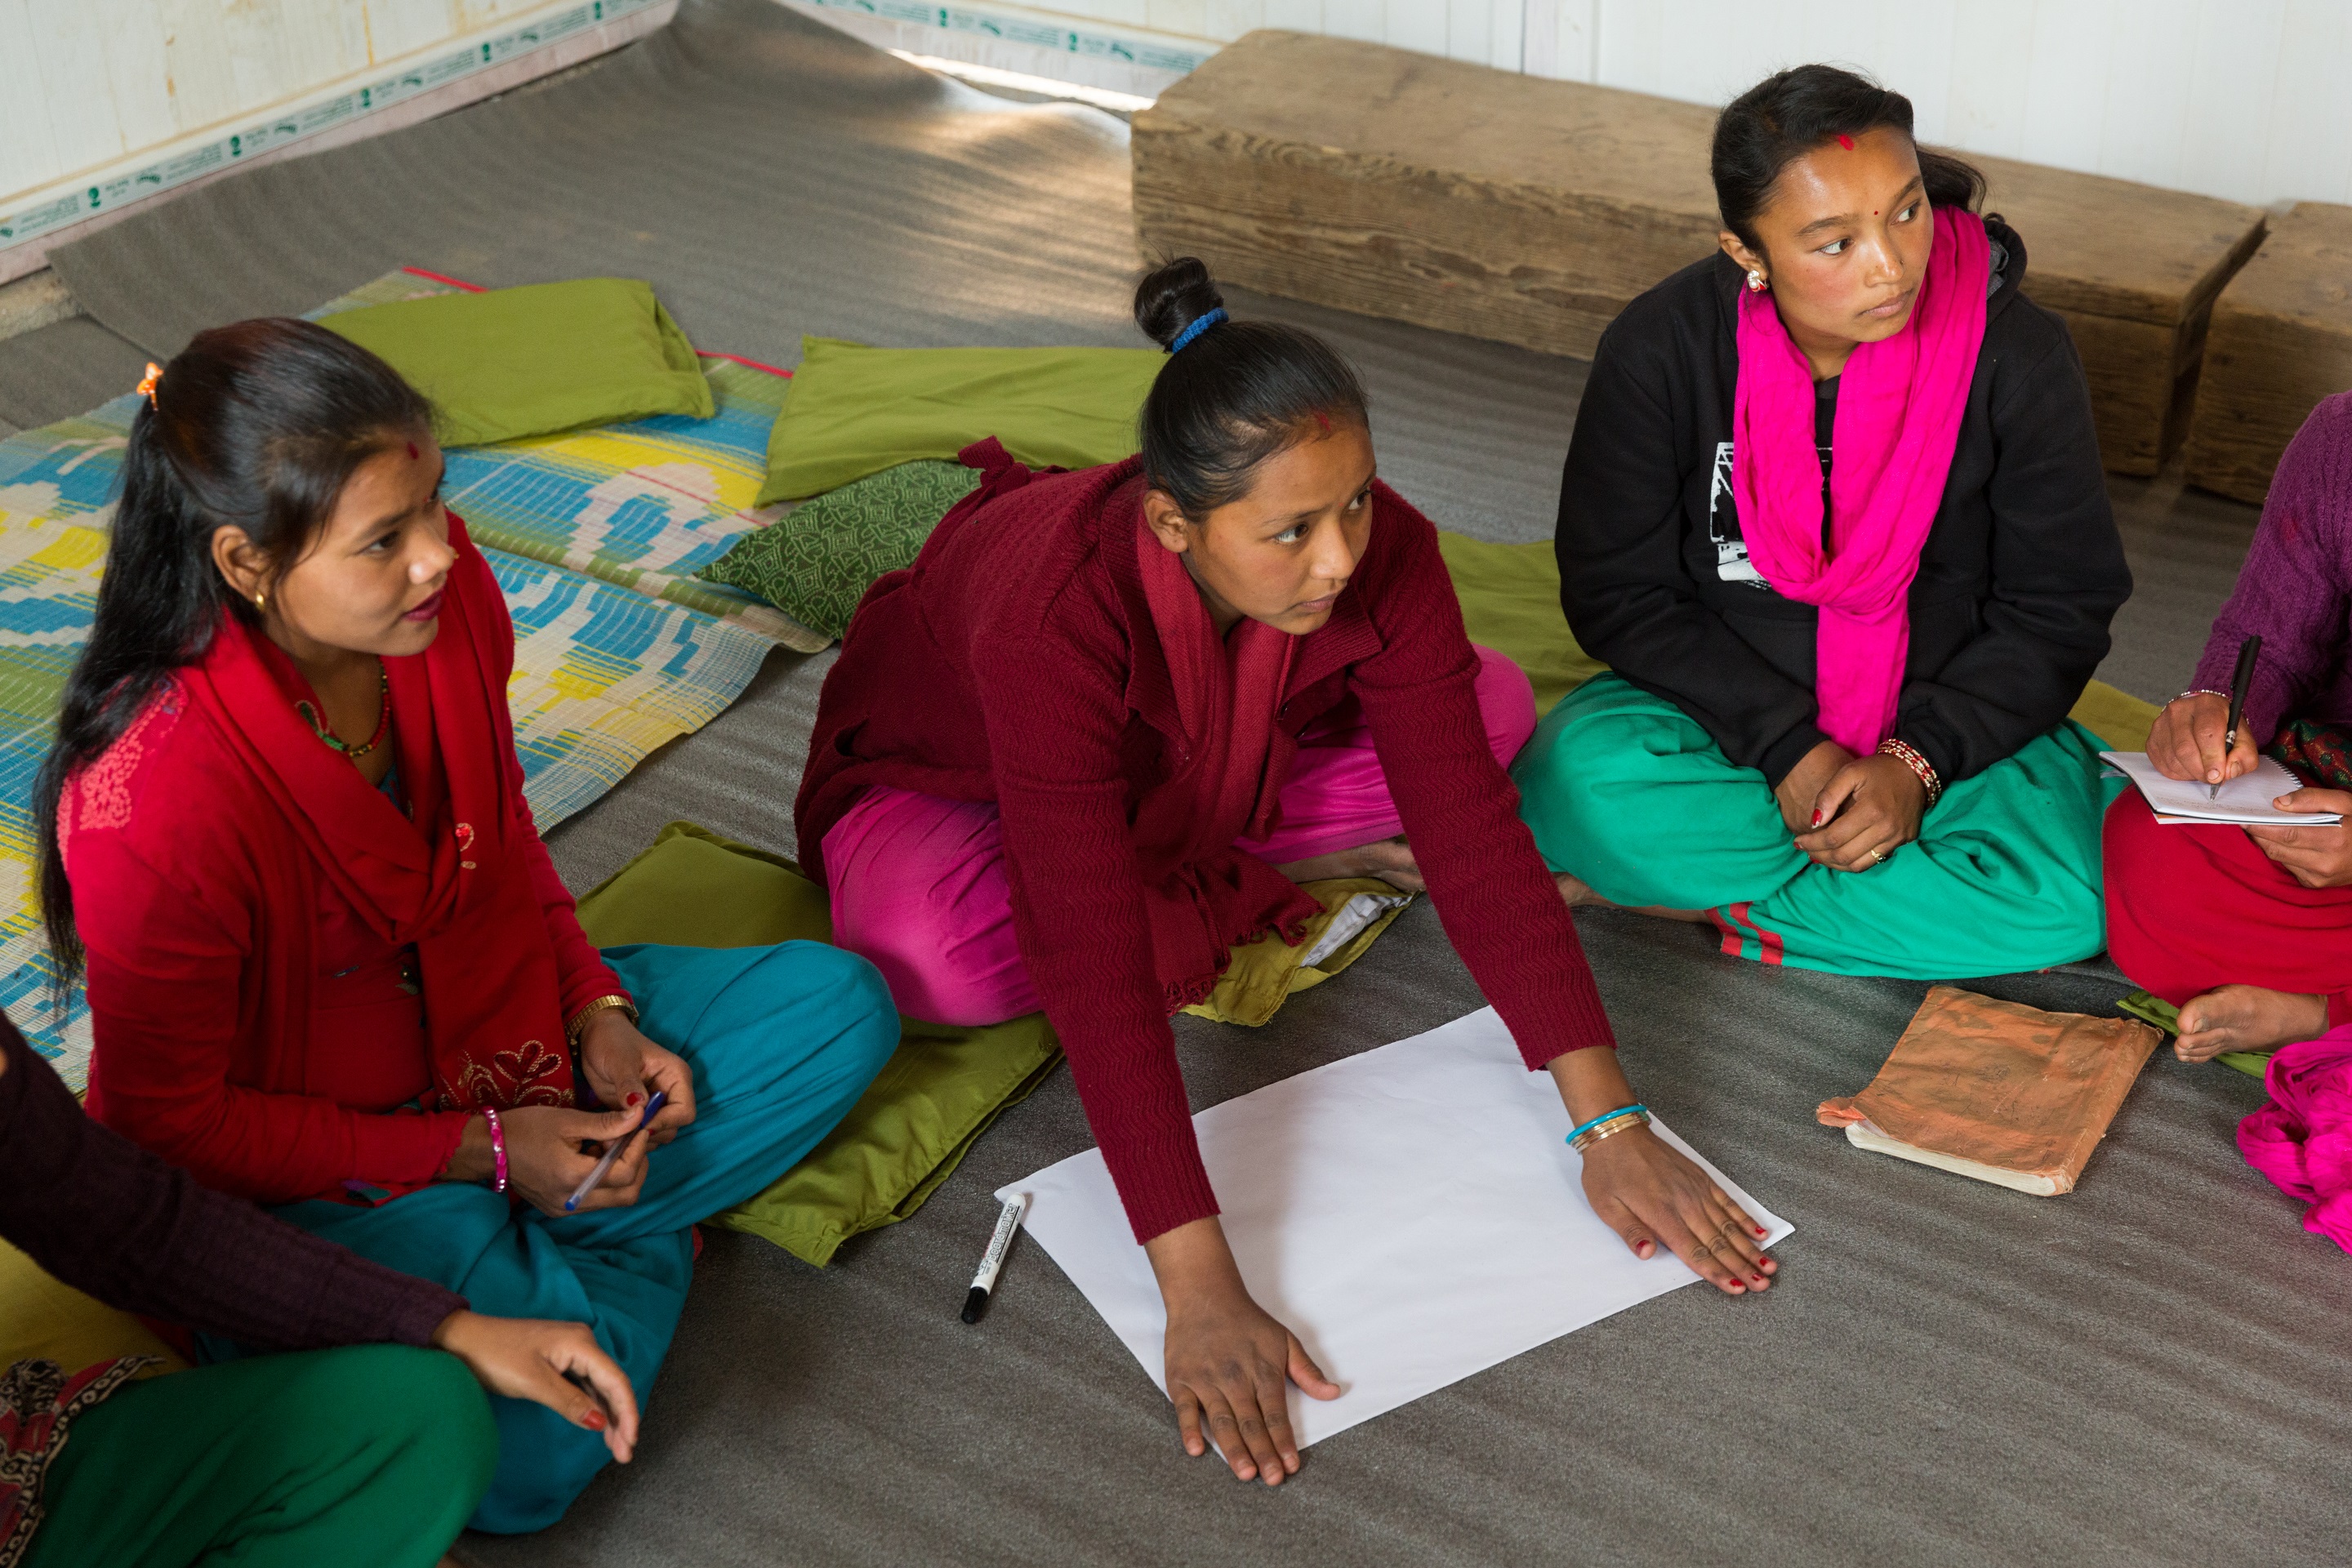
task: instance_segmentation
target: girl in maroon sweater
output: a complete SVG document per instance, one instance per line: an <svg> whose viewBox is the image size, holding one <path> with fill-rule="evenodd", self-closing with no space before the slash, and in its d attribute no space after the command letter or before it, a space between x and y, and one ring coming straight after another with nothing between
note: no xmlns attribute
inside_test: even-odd
<svg viewBox="0 0 2352 1568"><path fill-rule="evenodd" d="M1186 258L1152 273L1137 291L1138 321L1171 355L1142 410L1140 458L1075 474L1032 475L988 442L964 454L984 482L941 523L912 566L881 578L861 604L824 689L797 814L801 852L831 887L837 940L876 961L906 1012L977 1024L1043 1006L1066 1045L1086 1110L1167 1301L1167 1382L1189 1452L1204 1452L1204 1425L1238 1477L1276 1484L1299 1463L1286 1413L1285 1375L1318 1399L1338 1394L1286 1329L1252 1300L1235 1267L1195 1143L1168 1016L1211 989L1232 948L1275 930L1294 942L1318 905L1297 884L1311 878L1368 873L1433 896L1449 934L1536 1070L1548 1068L1579 1123L1633 1101L1570 918L1523 824L1503 765L1533 725L1525 677L1472 648L1429 521L1376 479L1363 393L1351 371L1318 338L1283 325L1230 321L1202 263ZM1639 1121L1591 1147L1583 1176L1590 1200L1643 1257L1661 1243L1728 1293L1765 1289L1769 1272L1753 1220Z"/></svg>

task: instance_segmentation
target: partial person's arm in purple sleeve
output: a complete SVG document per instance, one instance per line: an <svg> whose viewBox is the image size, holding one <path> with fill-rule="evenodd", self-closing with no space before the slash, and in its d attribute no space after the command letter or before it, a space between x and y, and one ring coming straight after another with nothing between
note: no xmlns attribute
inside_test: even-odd
<svg viewBox="0 0 2352 1568"><path fill-rule="evenodd" d="M299 1350L381 1342L428 1346L442 1321L467 1307L466 1300L436 1284L390 1269L284 1223L241 1200L216 1193L87 1117L62 1080L10 1025L0 1019L0 1235L62 1281L110 1306L221 1335L258 1349Z"/></svg>
<svg viewBox="0 0 2352 1568"><path fill-rule="evenodd" d="M2241 645L2249 634L2264 639L2246 710L2246 721L2257 744L2268 745L2284 723L2333 685L2345 658L2347 622L2352 622L2352 395L2324 399L2298 432L2281 460L2236 586L2217 618L2189 687L2228 693Z"/></svg>

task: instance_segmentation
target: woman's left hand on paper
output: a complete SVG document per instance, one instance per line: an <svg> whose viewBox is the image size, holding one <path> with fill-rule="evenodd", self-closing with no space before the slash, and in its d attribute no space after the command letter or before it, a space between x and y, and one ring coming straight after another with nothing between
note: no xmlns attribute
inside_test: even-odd
<svg viewBox="0 0 2352 1568"><path fill-rule="evenodd" d="M1595 1213L1624 1239L1637 1256L1648 1258L1661 1243L1705 1279L1733 1295L1766 1290L1779 1265L1764 1253L1764 1230L1697 1165L1642 1125L1589 1145L1583 1154L1583 1187Z"/></svg>
<svg viewBox="0 0 2352 1568"><path fill-rule="evenodd" d="M1841 768L1822 789L1815 801L1812 826L1794 839L1794 846L1818 864L1846 872L1867 871L1917 837L1927 804L1926 787L1917 775L1897 757L1881 752L1855 758Z"/></svg>
<svg viewBox="0 0 2352 1568"><path fill-rule="evenodd" d="M2347 821L2291 827L2251 826L2244 829L2263 852L2307 889L2352 886L2352 792L2305 788L2277 797L2273 804L2283 812L2341 813Z"/></svg>
<svg viewBox="0 0 2352 1568"><path fill-rule="evenodd" d="M696 1110L692 1073L682 1058L646 1037L619 1007L607 1007L590 1016L580 1040L581 1063L591 1089L604 1105L616 1109L636 1109L655 1091L667 1092L668 1099L646 1132L650 1146L670 1142L679 1129L695 1120Z"/></svg>

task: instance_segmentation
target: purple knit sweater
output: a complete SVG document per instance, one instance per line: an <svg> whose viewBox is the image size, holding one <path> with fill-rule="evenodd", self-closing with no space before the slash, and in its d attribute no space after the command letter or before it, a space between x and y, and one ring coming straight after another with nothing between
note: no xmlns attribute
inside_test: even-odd
<svg viewBox="0 0 2352 1568"><path fill-rule="evenodd" d="M2256 533L2231 597L2218 616L2191 685L2195 689L2228 691L2242 638L2259 633L2264 642L2247 704L2246 721L2258 742L2267 745L2289 719L2352 721L2352 392L2321 400L2289 445L2273 480Z"/></svg>

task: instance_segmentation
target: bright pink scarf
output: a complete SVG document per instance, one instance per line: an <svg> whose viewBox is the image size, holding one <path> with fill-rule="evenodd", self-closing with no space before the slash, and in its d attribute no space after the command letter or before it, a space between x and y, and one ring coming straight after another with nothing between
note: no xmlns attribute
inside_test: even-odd
<svg viewBox="0 0 2352 1568"><path fill-rule="evenodd" d="M2236 1139L2247 1161L2291 1196L2305 1201L2305 1228L2352 1252L2352 1026L2346 1025L2315 1040L2286 1045L2273 1054L2264 1078L2272 1101L2242 1121Z"/></svg>
<svg viewBox="0 0 2352 1568"><path fill-rule="evenodd" d="M1990 249L1982 220L1961 209L1933 209L1935 226L1929 260L1909 321L1893 337L1857 347L1842 373L1832 447L1830 548L1823 552L1822 474L1815 433L1816 392L1810 363L1793 342L1768 292L1742 290L1738 309L1733 481L1741 526L1753 564L1773 588L1790 598L1819 607L1816 694L1821 731L1853 753L1871 752L1893 730L1908 650L1907 593L1942 498L1985 329Z"/></svg>

